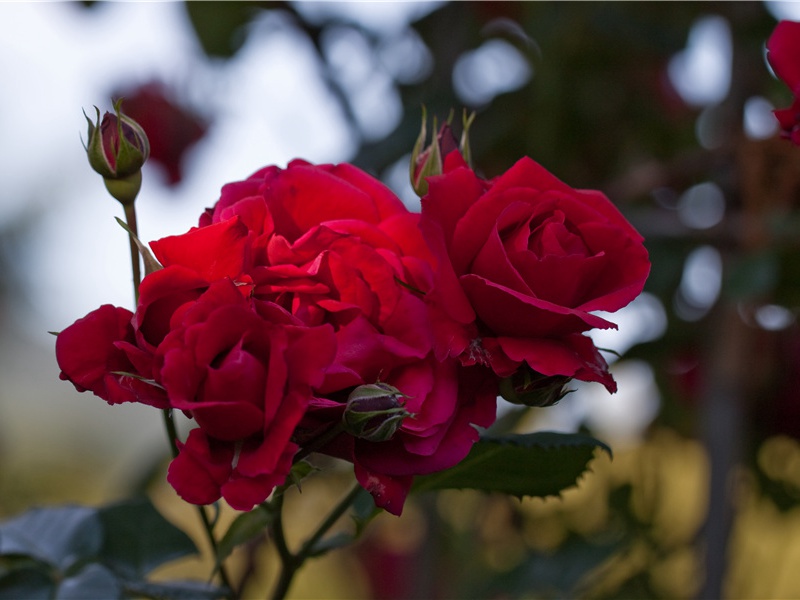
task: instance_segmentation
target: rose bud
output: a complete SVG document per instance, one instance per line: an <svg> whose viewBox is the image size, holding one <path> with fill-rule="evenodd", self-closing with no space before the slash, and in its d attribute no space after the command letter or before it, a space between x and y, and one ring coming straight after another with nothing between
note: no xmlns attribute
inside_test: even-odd
<svg viewBox="0 0 800 600"><path fill-rule="evenodd" d="M573 390L565 390L564 387L572 378L564 376L545 376L530 369L527 364L523 364L515 373L500 380L499 389L500 395L506 400L514 404L523 405L531 407L545 407L554 405Z"/></svg>
<svg viewBox="0 0 800 600"><path fill-rule="evenodd" d="M149 144L147 136L141 126L129 117L121 113L120 109L122 101L118 100L114 105L115 114L106 112L101 121L99 109L95 107L98 122L94 123L88 118L88 144L85 146L91 167L103 177L106 186L112 196L123 204L129 204L133 202L141 186L141 168L149 155Z"/></svg>
<svg viewBox="0 0 800 600"><path fill-rule="evenodd" d="M468 138L468 131L475 115L464 116L462 137L459 144L451 127L452 113L446 122L442 124L429 146L423 149L427 134L426 124L427 118L426 112L423 108L422 124L420 132L412 152L410 169L412 186L420 197L424 196L428 191L427 177L441 174L443 170L443 157L447 156L452 150L459 150L468 164L470 160L470 152ZM433 128L437 129L436 119L434 117Z"/></svg>
<svg viewBox="0 0 800 600"><path fill-rule="evenodd" d="M344 430L354 436L372 442L379 442L391 439L406 417L411 415L404 407L402 398L407 397L396 388L384 383L377 383L358 386L350 393L343 415L343 422Z"/></svg>

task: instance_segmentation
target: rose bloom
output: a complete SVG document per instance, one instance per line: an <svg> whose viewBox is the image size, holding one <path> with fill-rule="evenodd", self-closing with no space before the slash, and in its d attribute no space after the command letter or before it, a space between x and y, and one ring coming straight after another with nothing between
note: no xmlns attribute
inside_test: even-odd
<svg viewBox="0 0 800 600"><path fill-rule="evenodd" d="M247 511L267 498L275 486L284 482L298 447L290 439L311 400L314 386L321 384L335 353L335 340L331 326L308 327L276 304L252 298L242 270L247 254L247 230L235 220L152 243L157 257L166 267L148 275L142 282L136 315L118 307L104 306L59 333L55 349L63 378L72 381L79 391L90 390L110 403L138 402L185 411L200 427L192 430L169 469L168 479L182 498L196 504L208 504L222 497L234 508ZM175 257L186 258L182 266Z"/></svg>
<svg viewBox="0 0 800 600"><path fill-rule="evenodd" d="M354 462L357 479L384 509L399 515L414 476L448 468L463 459L479 436L473 425L488 426L495 419L496 379L486 368L463 369L455 360L438 361L433 352L433 329L424 295L433 283L432 257L418 228L419 215L412 214L388 188L365 173L348 164L315 166L296 160L285 169L266 167L246 180L224 186L219 202L202 217L201 226L214 227L235 217L249 229L252 252L250 270L254 297L277 303L309 326L332 325L337 342L337 354L294 438L302 445L310 445L341 422L346 398L355 386L381 381L394 386L409 397L407 407L411 414L390 441L370 442L342 433L319 450Z"/></svg>
<svg viewBox="0 0 800 600"><path fill-rule="evenodd" d="M290 440L311 399L313 388L321 383L335 352L335 344L330 326L307 327L273 303L246 299L228 278L216 282L185 311L157 349L156 358L160 380L174 408L182 410L195 419L199 427L191 432L185 444L179 444L180 452L169 468L168 480L183 499L196 504L208 504L222 497L235 509L249 510L267 498L275 486L283 483L291 467L297 448Z"/></svg>
<svg viewBox="0 0 800 600"><path fill-rule="evenodd" d="M800 145L800 22L780 21L774 30L767 43L767 58L776 75L789 87L794 96L792 107L773 111L779 122L782 132L782 136L790 140L796 145Z"/></svg>
<svg viewBox="0 0 800 600"><path fill-rule="evenodd" d="M617 389L604 360L585 331L616 326L593 312L614 311L631 302L642 290L650 265L642 238L601 192L571 189L528 157L521 160L505 173L490 181L479 179L456 151L447 156L443 175L429 178L429 192L422 200L422 229L438 262L438 277L434 291L427 296L439 318L433 320L437 327L437 356L457 356L464 365L486 364L500 377L511 376L523 363L544 376L564 376L603 383L611 392Z"/></svg>

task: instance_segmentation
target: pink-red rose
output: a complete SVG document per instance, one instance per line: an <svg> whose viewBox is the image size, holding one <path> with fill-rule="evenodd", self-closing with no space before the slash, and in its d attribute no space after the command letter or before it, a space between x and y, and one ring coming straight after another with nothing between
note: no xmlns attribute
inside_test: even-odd
<svg viewBox="0 0 800 600"><path fill-rule="evenodd" d="M790 89L795 98L791 107L774 111L775 115L779 122L782 132L782 136L790 140L796 145L800 145L800 22L780 21L767 42L767 58L775 73Z"/></svg>
<svg viewBox="0 0 800 600"><path fill-rule="evenodd" d="M438 281L428 300L441 317L436 320L438 357L457 356L464 365L486 364L500 377L510 376L524 363L543 375L572 377L604 384L612 392L616 387L605 362L585 332L594 328L615 327L595 311L615 311L629 303L641 292L651 264L639 234L601 192L572 189L529 158L524 158L502 175L488 182L476 176L455 152L447 156L444 174L429 179L429 191L422 201L422 228L438 263Z"/></svg>

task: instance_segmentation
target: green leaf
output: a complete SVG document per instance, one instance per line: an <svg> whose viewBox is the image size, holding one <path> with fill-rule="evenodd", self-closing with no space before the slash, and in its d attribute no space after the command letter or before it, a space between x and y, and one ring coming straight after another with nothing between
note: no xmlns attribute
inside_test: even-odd
<svg viewBox="0 0 800 600"><path fill-rule="evenodd" d="M364 490L356 498L353 503L353 512L351 516L355 524L356 529L354 539L358 539L364 531L369 523L379 514L384 511L376 507L373 496Z"/></svg>
<svg viewBox="0 0 800 600"><path fill-rule="evenodd" d="M274 519L275 513L265 505L259 505L249 512L239 515L233 522L217 545L217 560L220 565L233 551L236 546L248 542L264 532Z"/></svg>
<svg viewBox="0 0 800 600"><path fill-rule="evenodd" d="M229 1L225 2L188 2L184 3L190 22L204 51L211 57L230 58L237 52L244 42L246 35L246 25L257 13L258 4L253 2Z"/></svg>
<svg viewBox="0 0 800 600"><path fill-rule="evenodd" d="M610 449L603 443L589 436L578 434L567 434L552 432L539 432L535 433L510 435L499 437L485 437L475 444L467 457L460 463L450 469L416 479L413 490L417 492L441 489L475 489L490 492L501 492L521 498L525 496L542 497L559 495L563 490L574 485L587 468L595 453L595 449L599 448L611 455Z"/></svg>
<svg viewBox="0 0 800 600"><path fill-rule="evenodd" d="M0 600L18 600L22 599L31 600L49 600L54 597L55 584L50 575L41 568L32 567L13 570L0 577Z"/></svg>
<svg viewBox="0 0 800 600"><path fill-rule="evenodd" d="M124 582L124 589L127 595L136 597L151 598L161 600L213 600L219 598L226 597L228 593L226 589L202 582L190 581L152 582Z"/></svg>
<svg viewBox="0 0 800 600"><path fill-rule="evenodd" d="M87 600L92 599L109 600L122 598L122 587L116 575L100 564L94 563L88 565L76 575L64 579L59 586L55 598L59 600Z"/></svg>
<svg viewBox="0 0 800 600"><path fill-rule="evenodd" d="M581 593L582 584L593 570L625 546L625 540L611 539L592 541L573 534L555 550L542 552L532 552L516 567L488 581L484 590L472 590L476 597L507 597L511 598L534 597L580 598L586 595Z"/></svg>
<svg viewBox="0 0 800 600"><path fill-rule="evenodd" d="M77 562L95 556L100 550L103 537L102 524L95 509L76 506L67 506L54 508L38 508L29 511L0 525L0 555L26 555L51 565L61 571L65 571Z"/></svg>
<svg viewBox="0 0 800 600"><path fill-rule="evenodd" d="M100 509L99 514L105 530L101 556L105 563L126 578L133 579L141 578L160 564L198 552L196 546L187 535L164 518L146 498L142 498L123 502Z"/></svg>
<svg viewBox="0 0 800 600"><path fill-rule="evenodd" d="M285 483L277 487L274 492L273 498L283 494L293 486L297 487L299 491L302 491L300 483L307 477L313 473L320 471L321 470L305 460L301 460L293 465L286 479Z"/></svg>

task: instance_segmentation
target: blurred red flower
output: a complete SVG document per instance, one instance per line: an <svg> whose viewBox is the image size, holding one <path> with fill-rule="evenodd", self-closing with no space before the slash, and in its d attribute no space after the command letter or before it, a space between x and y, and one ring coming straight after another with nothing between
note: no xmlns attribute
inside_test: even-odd
<svg viewBox="0 0 800 600"><path fill-rule="evenodd" d="M114 94L114 99L123 98L124 113L140 124L146 133L150 143L150 161L158 163L163 169L167 177L167 183L171 186L179 184L183 177L183 163L186 152L206 134L209 125L206 121L186 106L173 99L169 89L162 82L152 81L122 93Z"/></svg>

